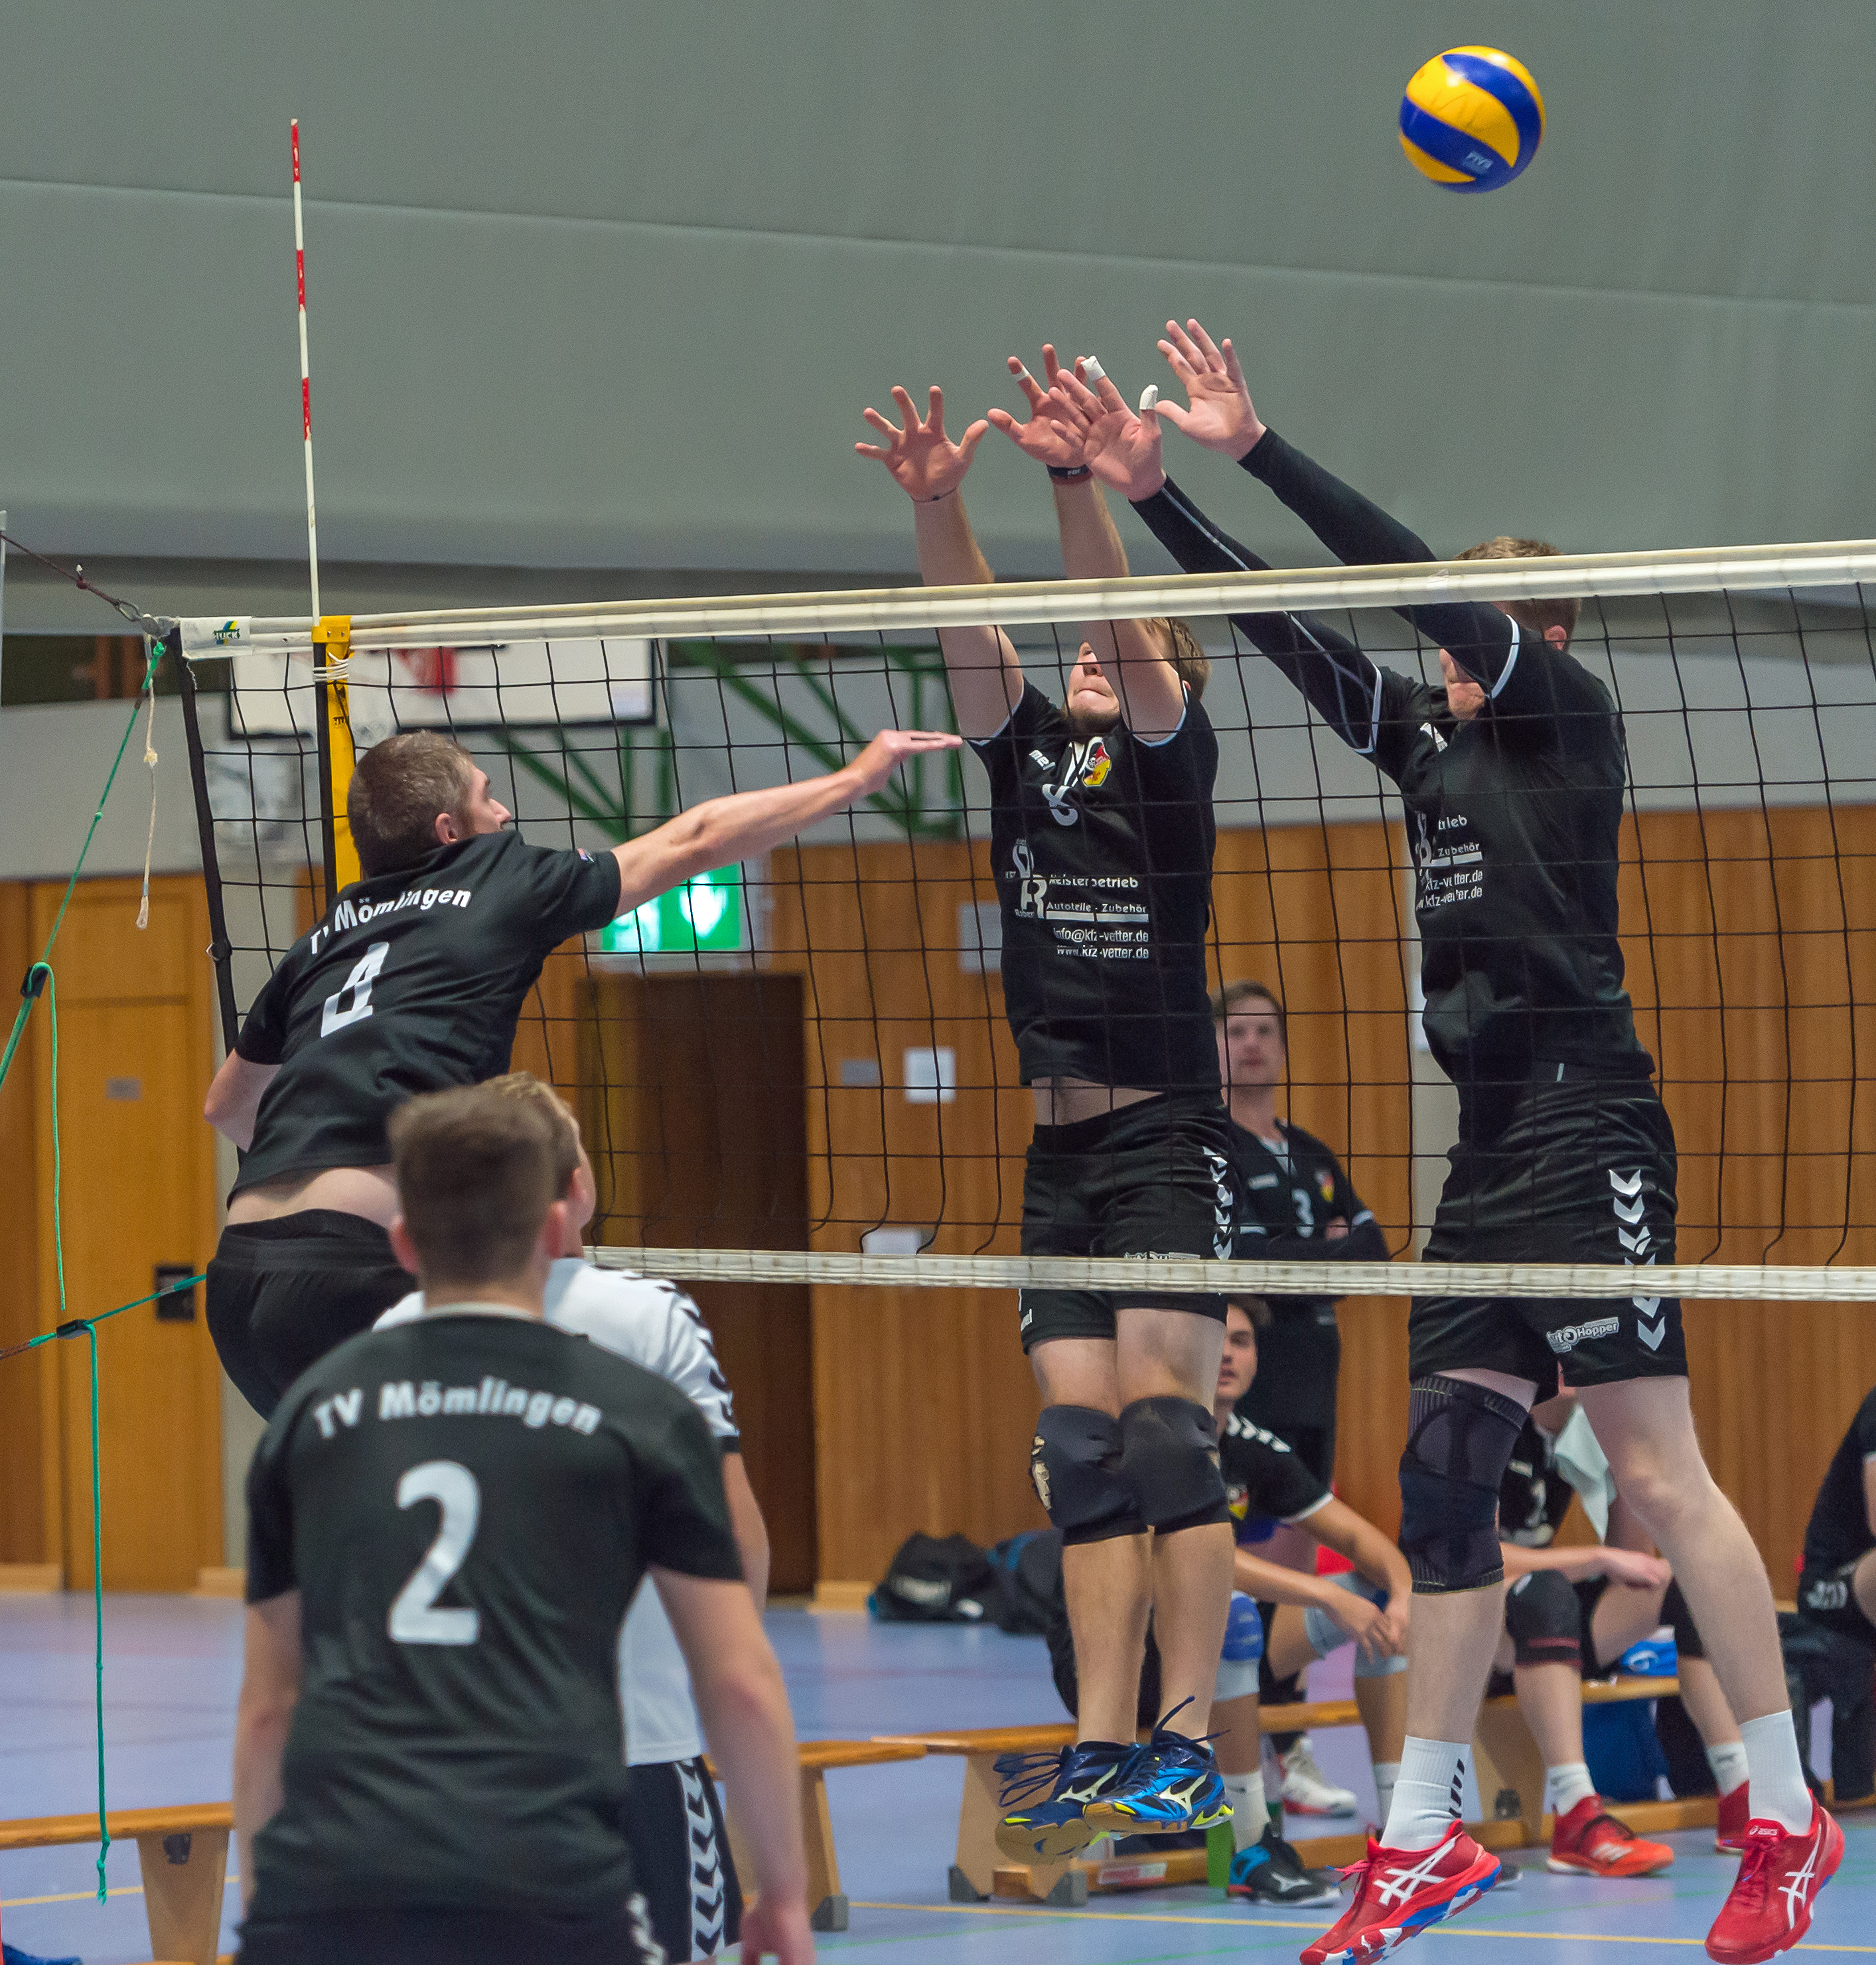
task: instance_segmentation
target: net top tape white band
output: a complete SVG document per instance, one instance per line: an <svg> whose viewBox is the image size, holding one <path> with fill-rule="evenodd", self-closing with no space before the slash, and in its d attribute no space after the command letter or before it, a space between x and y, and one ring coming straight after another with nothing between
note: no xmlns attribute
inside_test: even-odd
<svg viewBox="0 0 1876 1965"><path fill-rule="evenodd" d="M1414 1262L1348 1263L928 1255L893 1257L844 1253L600 1246L586 1251L600 1266L693 1281L859 1285L887 1288L1090 1288L1289 1296L1455 1295L1632 1299L1640 1286L1653 1296L1730 1301L1876 1301L1876 1269L1814 1266L1662 1265L1640 1269L1616 1265L1466 1264Z"/></svg>
<svg viewBox="0 0 1876 1965"><path fill-rule="evenodd" d="M527 606L471 613L449 609L352 616L351 646L355 653L423 645L481 648L514 641L613 635L658 638L706 635L797 638L985 625L1016 626L1178 615L1202 617L1236 613L1391 607L1415 603L1823 588L1876 580L1876 540L1730 548L1650 554L1617 554L1083 581L1007 583L961 587L861 590ZM310 622L298 617L254 617L240 621L241 646L272 653L311 654ZM225 653L233 621L185 620L184 653L191 658Z"/></svg>

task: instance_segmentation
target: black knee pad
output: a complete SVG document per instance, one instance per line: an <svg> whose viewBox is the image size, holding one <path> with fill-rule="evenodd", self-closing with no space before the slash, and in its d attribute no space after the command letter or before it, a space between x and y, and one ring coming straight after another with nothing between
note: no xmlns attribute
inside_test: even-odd
<svg viewBox="0 0 1876 1965"><path fill-rule="evenodd" d="M1515 1663L1520 1665L1562 1663L1580 1672L1584 1634L1581 1602L1575 1589L1559 1571L1546 1570L1528 1573L1517 1578L1506 1591L1505 1626L1514 1642Z"/></svg>
<svg viewBox="0 0 1876 1965"><path fill-rule="evenodd" d="M1051 1406L1041 1410L1032 1444L1031 1471L1035 1491L1053 1523L1062 1531L1065 1545L1143 1533L1145 1527L1125 1468L1121 1422L1103 1411L1072 1406Z"/></svg>
<svg viewBox="0 0 1876 1965"><path fill-rule="evenodd" d="M1518 1403L1466 1381L1432 1375L1414 1381L1411 1388L1408 1442L1399 1466L1403 1506L1400 1546L1408 1558L1417 1594L1437 1594L1488 1587L1502 1581L1503 1568L1496 1529L1498 1491L1526 1413Z"/></svg>
<svg viewBox="0 0 1876 1965"><path fill-rule="evenodd" d="M1678 1658L1704 1658L1704 1644L1677 1580L1671 1583L1664 1597L1661 1610L1662 1621L1672 1626Z"/></svg>
<svg viewBox="0 0 1876 1965"><path fill-rule="evenodd" d="M1225 1486L1219 1468L1215 1423L1211 1408L1176 1396L1159 1396L1135 1401L1124 1408L1119 1419L1126 1472L1142 1518L1160 1534L1231 1521Z"/></svg>

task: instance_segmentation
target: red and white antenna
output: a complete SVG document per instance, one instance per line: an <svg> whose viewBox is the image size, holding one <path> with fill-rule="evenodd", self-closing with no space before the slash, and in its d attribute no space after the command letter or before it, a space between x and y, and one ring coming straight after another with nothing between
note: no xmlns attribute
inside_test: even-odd
<svg viewBox="0 0 1876 1965"><path fill-rule="evenodd" d="M315 624L321 619L312 442L299 136L299 125L296 117L291 124L294 220L306 494L312 616Z"/></svg>

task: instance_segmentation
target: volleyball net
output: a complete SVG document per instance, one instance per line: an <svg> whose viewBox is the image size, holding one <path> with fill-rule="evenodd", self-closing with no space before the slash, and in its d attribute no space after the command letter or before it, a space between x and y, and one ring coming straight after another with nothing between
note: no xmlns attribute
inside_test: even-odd
<svg viewBox="0 0 1876 1965"><path fill-rule="evenodd" d="M1287 1011L1287 1066L1276 1108L1333 1147L1399 1259L1388 1264L1102 1261L1018 1255L1023 1162L1035 1114L1006 1021L986 776L968 750L926 757L867 800L761 860L711 870L550 957L522 1021L514 1060L554 1083L579 1112L597 1177L599 1259L699 1280L1199 1289L1293 1294L1627 1295L1633 1271L1598 1265L1422 1265L1410 1259L1432 1219L1457 1108L1421 1031L1414 883L1437 844L1409 838L1395 789L1326 726L1228 617L1297 609L1327 621L1383 667L1439 683L1437 654L1392 609L1422 601L1581 600L1572 652L1611 690L1629 751L1619 883L1628 989L1679 1143L1678 1262L1649 1274L1662 1294L1760 1299L1876 1297L1876 1121L1858 1081L1876 1053L1876 645L1865 584L1876 577L1876 543L1675 553L338 617L185 621L175 629L226 1040L277 961L356 873L342 818L351 756L397 730L445 728L471 751L529 841L593 850L637 835L710 796L811 777L848 760L882 727L954 728L938 631L995 622L1011 635L1029 679L1059 703L1086 622L1179 616L1212 662L1204 703L1219 742L1209 979L1263 983Z"/></svg>

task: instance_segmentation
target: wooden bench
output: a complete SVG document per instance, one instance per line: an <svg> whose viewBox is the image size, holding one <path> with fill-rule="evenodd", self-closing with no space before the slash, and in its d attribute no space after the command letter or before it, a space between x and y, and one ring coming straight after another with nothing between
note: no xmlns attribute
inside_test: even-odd
<svg viewBox="0 0 1876 1965"><path fill-rule="evenodd" d="M820 1740L801 1742L798 1747L801 1810L807 1867L811 1928L819 1931L841 1931L849 1928L849 1903L841 1886L825 1781L825 1770L834 1768L887 1764L922 1758L925 1748L915 1741L881 1740L862 1741ZM729 1823L732 1851L746 1893L753 1894L755 1870L732 1819Z"/></svg>
<svg viewBox="0 0 1876 1965"><path fill-rule="evenodd" d="M1075 1738L1073 1725L1061 1725L881 1736L880 1744L914 1745L928 1754L958 1756L965 1761L956 1854L947 1880L952 1902L981 1901L993 1896L1027 1898L1069 1906L1086 1903L1089 1893L1205 1881L1206 1851L1171 1848L1160 1854L1089 1860L1076 1858L1027 1866L1012 1863L997 1847L994 1831L1002 1812L995 1761L1003 1753L1057 1751ZM1528 1845L1549 1838L1543 1806L1546 1770L1512 1696L1486 1701L1474 1738L1474 1761L1482 1802L1490 1819L1470 1827L1482 1844L1495 1849ZM1288 1731L1328 1730L1360 1724L1359 1710L1353 1700L1289 1704L1270 1709L1267 1723ZM1713 1820L1714 1804L1709 1799L1612 1807L1611 1811L1639 1830L1696 1825ZM1631 1678L1583 1686L1587 1704L1662 1698L1678 1691L1674 1678ZM1306 1864L1325 1867L1354 1862L1366 1852L1365 1834L1313 1838L1295 1845Z"/></svg>
<svg viewBox="0 0 1876 1965"><path fill-rule="evenodd" d="M135 1840L138 1848L153 1960L193 1965L216 1965L233 1815L229 1803L110 1812L107 1819L112 1841ZM849 1902L842 1891L825 1785L827 1769L916 1760L925 1750L915 1742L813 1740L799 1746L800 1793L813 1927L818 1931L843 1931L848 1928ZM0 1822L0 1851L92 1843L98 1841L98 1817L95 1814ZM752 1883L754 1873L732 1829L732 1842L742 1876Z"/></svg>
<svg viewBox="0 0 1876 1965"><path fill-rule="evenodd" d="M196 1965L216 1965L233 1815L229 1803L110 1812L106 1819L111 1841L137 1842L153 1959ZM98 1818L93 1814L0 1822L0 1851L96 1843L99 1838Z"/></svg>

